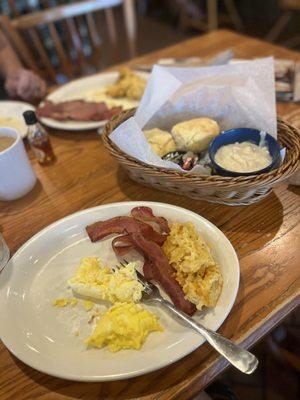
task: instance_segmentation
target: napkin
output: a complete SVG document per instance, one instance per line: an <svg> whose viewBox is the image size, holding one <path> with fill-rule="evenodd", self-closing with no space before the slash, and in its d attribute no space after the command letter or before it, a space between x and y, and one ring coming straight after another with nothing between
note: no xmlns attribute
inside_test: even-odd
<svg viewBox="0 0 300 400"><path fill-rule="evenodd" d="M267 132L276 138L277 132L274 68L274 61L272 57L230 65L224 65L208 67L188 68L154 66L145 91L135 115L124 122L111 133L110 138L119 148L129 155L147 164L189 172L204 174L210 174L210 170L202 165L198 165L189 171L182 170L180 166L170 161L164 161L153 152L141 130L145 129L158 128L170 131L174 124L193 118L203 116L215 119L219 124L222 130L243 127L255 128Z"/></svg>

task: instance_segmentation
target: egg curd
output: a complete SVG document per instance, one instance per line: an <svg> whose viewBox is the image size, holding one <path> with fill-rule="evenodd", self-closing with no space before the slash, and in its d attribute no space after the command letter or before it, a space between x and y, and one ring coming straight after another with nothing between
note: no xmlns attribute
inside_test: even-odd
<svg viewBox="0 0 300 400"><path fill-rule="evenodd" d="M219 268L211 253L210 248L201 236L196 230L195 226L190 222L184 223L174 223L170 224L170 232L163 246L163 250L176 272L175 277L183 289L186 299L196 305L197 309L201 310L203 306L212 307L216 305L222 289L223 279Z"/></svg>
<svg viewBox="0 0 300 400"><path fill-rule="evenodd" d="M87 257L82 259L74 277L68 280L68 284L75 294L81 295L90 298L80 300L80 306L76 313L76 319L78 312L83 309L92 317L86 322L93 330L89 337L85 340L85 344L89 347L103 348L106 345L111 352L116 352L123 349L140 349L150 332L159 331L163 330L156 315L145 309L141 305L136 304L142 297L143 286L137 279L135 268L136 263L130 263L125 267L121 267L115 271L107 267L102 267L98 259L94 257ZM75 306L79 300L74 297L72 298L60 298L53 301L52 306L57 307ZM100 313L95 304L96 300L106 300L114 305L107 303L108 309L104 312ZM77 326L73 330L73 335L79 336L80 332Z"/></svg>
<svg viewBox="0 0 300 400"><path fill-rule="evenodd" d="M54 300L52 304L54 308L55 307L60 308L68 306L68 305L75 306L77 305L78 301L76 298L61 298Z"/></svg>
<svg viewBox="0 0 300 400"><path fill-rule="evenodd" d="M143 287L141 283L138 282L135 270L135 263L130 263L125 267L123 267L114 271L110 268L101 266L98 259L94 257L87 257L82 259L80 265L77 270L75 276L68 281L69 285L75 293L95 299L108 301L112 303L121 302L137 302L141 299Z"/></svg>
<svg viewBox="0 0 300 400"><path fill-rule="evenodd" d="M107 311L100 317L94 330L91 335L86 341L87 346L101 348L107 345L111 352L116 352L125 349L139 349L151 331L163 331L163 329L159 323L157 317L149 311L145 309L140 305L130 302L128 303L117 303Z"/></svg>

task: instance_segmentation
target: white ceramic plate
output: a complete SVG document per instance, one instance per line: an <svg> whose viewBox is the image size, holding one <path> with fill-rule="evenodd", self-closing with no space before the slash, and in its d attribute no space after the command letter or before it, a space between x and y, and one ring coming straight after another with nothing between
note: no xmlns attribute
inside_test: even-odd
<svg viewBox="0 0 300 400"><path fill-rule="evenodd" d="M84 78L78 79L66 84L49 94L46 99L55 102L60 102L77 99L86 99L86 96L93 91L102 89L116 81L119 75L118 71L112 71L114 72L103 73ZM75 131L95 129L99 128L105 125L107 121L106 120L100 121L83 122L73 121L58 121L48 118L41 118L41 122L47 126L56 129L68 130ZM134 101L129 101L128 108L137 107L140 102ZM147 80L150 74L139 72L134 72L138 75Z"/></svg>
<svg viewBox="0 0 300 400"><path fill-rule="evenodd" d="M27 127L24 120L23 116L23 112L30 110L35 110L35 107L31 104L19 101L0 101L0 127L11 127L17 130L20 134L22 138L26 137L27 133ZM7 119L11 120L14 126L9 123L3 122L2 119Z"/></svg>
<svg viewBox="0 0 300 400"><path fill-rule="evenodd" d="M53 299L61 297L66 285L66 280L73 275L82 256L99 256L104 264L115 265L117 261L110 247L111 239L92 244L85 233L85 226L93 222L129 213L132 208L138 205L146 205L151 207L156 215L161 215L170 220L179 221L191 221L212 247L214 256L219 264L224 278L224 285L216 308L202 312L197 312L194 318L213 330L217 330L229 313L235 300L239 284L239 263L234 249L222 232L211 223L195 213L172 205L150 202L123 202L96 207L81 211L57 221L38 233L24 244L13 257L0 275L0 337L8 349L18 358L32 367L45 373L62 378L80 381L105 381L122 379L141 375L168 365L190 353L205 341L201 336L179 323L158 306L147 306L159 316L164 332L151 333L142 347L140 351L132 350L121 351L114 354L110 353L107 348L86 350L82 337L76 337L71 332L71 327L66 321L70 322L72 318L66 309L52 308Z"/></svg>

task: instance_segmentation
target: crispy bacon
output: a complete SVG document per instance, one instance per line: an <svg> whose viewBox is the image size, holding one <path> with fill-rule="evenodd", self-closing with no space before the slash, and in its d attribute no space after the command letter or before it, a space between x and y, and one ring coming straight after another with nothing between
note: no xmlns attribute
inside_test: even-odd
<svg viewBox="0 0 300 400"><path fill-rule="evenodd" d="M117 256L125 256L131 249L135 248L129 235L125 234L126 235L119 236L113 239L112 242L112 247Z"/></svg>
<svg viewBox="0 0 300 400"><path fill-rule="evenodd" d="M174 271L169 262L161 247L167 235L162 235L157 232L149 225L142 221L149 221L158 223L163 232L169 231L166 220L161 217L155 217L150 209L146 207L140 207L132 210L132 215L136 215L139 217L117 217L104 221L97 222L91 225L86 228L88 234L92 243L112 234L121 234L123 235L113 239L112 246L117 255L124 255L133 247L144 256L144 274L147 280L153 279L162 285L176 306L189 315L193 315L196 310L195 306L187 300L181 287L174 277ZM140 219L142 214L143 220Z"/></svg>
<svg viewBox="0 0 300 400"><path fill-rule="evenodd" d="M141 207L136 207L131 210L131 214L134 218L144 222L148 222L147 221L156 223L159 227L161 231L162 232L168 234L170 232L167 220L163 217L156 217L153 213L152 209L149 207L143 206L139 206Z"/></svg>
<svg viewBox="0 0 300 400"><path fill-rule="evenodd" d="M143 272L146 279L149 280L149 281L154 279L153 266L153 262L146 258L144 262L143 268Z"/></svg>
<svg viewBox="0 0 300 400"><path fill-rule="evenodd" d="M189 315L193 315L196 311L196 307L186 299L182 288L174 277L174 271L162 249L157 244L146 239L139 231L131 232L131 237L136 246L141 249L151 263L152 264L146 263L147 273L155 280L160 283L171 299L174 305Z"/></svg>
<svg viewBox="0 0 300 400"><path fill-rule="evenodd" d="M131 217L121 216L123 217L115 217L105 221L100 221L86 227L86 229L89 236L92 242L100 240L103 238L112 234L125 234L131 231L139 229L143 232L144 236L153 241L159 245L163 244L166 238L166 237L162 235L157 232L149 225L141 221L138 221Z"/></svg>
<svg viewBox="0 0 300 400"><path fill-rule="evenodd" d="M149 260L140 248L137 247L132 241L130 236L128 235L124 235L116 237L112 241L112 246L113 250L117 256L125 256L130 250L134 249L144 256L144 261L143 270L145 278L148 280L154 279L154 275L152 269L153 268L152 261Z"/></svg>

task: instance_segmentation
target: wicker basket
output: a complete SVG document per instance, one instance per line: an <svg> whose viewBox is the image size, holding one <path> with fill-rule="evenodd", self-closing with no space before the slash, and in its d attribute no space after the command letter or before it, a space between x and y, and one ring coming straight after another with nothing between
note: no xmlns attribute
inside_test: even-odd
<svg viewBox="0 0 300 400"><path fill-rule="evenodd" d="M282 147L286 147L286 154L284 162L279 168L268 173L255 176L245 177L224 177L216 175L208 176L184 173L169 169L162 168L146 164L128 155L118 148L109 138L110 133L125 120L134 115L135 109L120 113L107 123L102 136L104 144L111 154L128 173L133 180L143 185L149 186L163 191L172 192L186 196L198 200L205 200L209 202L230 205L248 205L259 201L269 194L275 185L285 180L295 172L299 163L300 153L300 136L298 131L290 125L282 120L278 118L278 139Z"/></svg>

